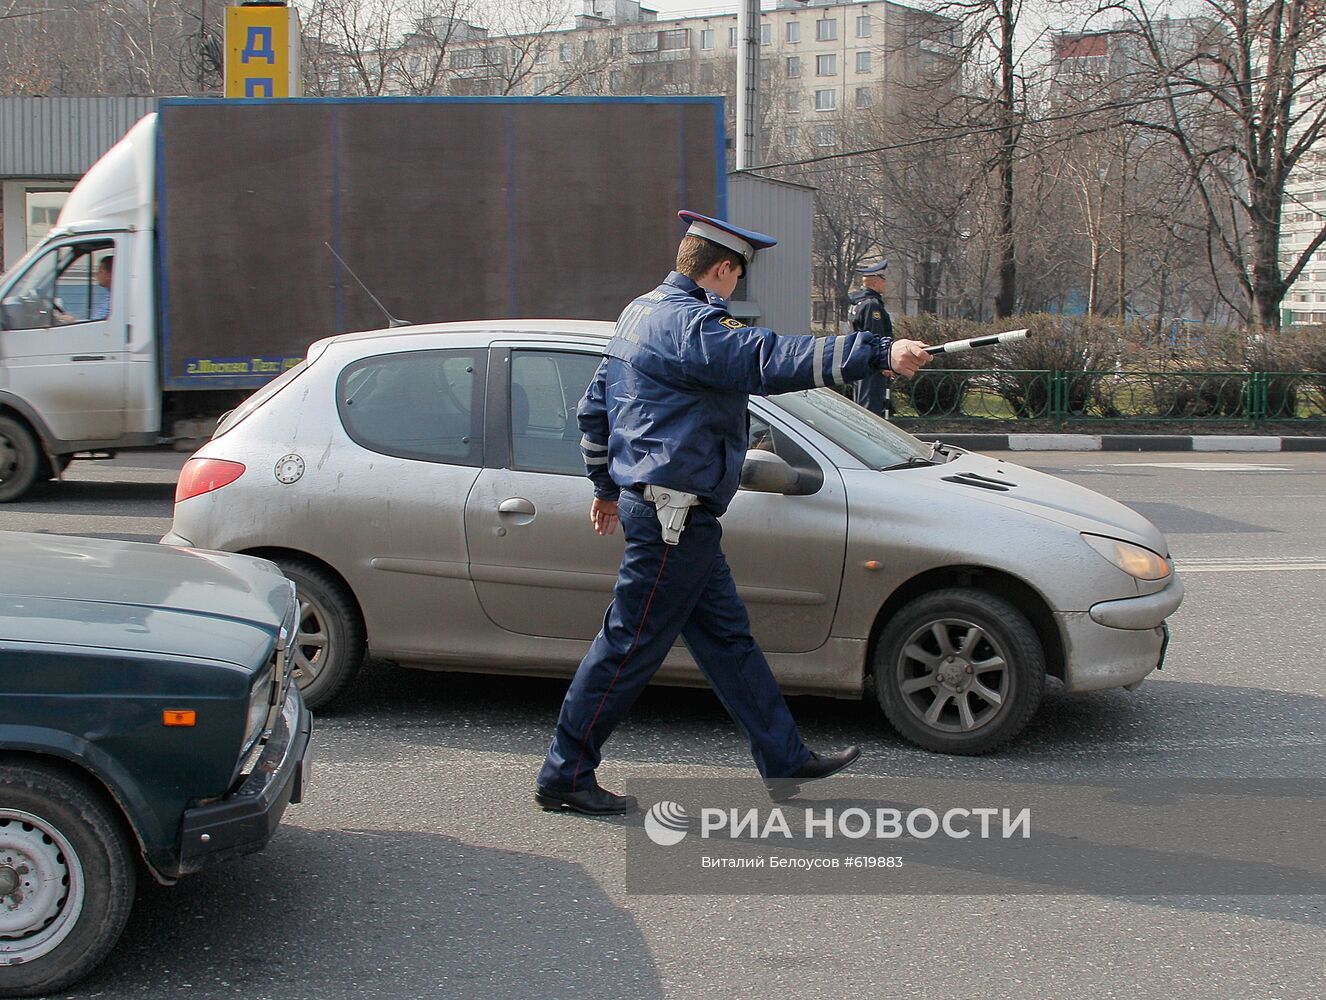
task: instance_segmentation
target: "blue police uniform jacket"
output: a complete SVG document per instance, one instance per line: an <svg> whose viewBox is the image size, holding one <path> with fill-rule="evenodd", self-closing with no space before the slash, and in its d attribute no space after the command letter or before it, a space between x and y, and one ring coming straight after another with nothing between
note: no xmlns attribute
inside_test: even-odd
<svg viewBox="0 0 1326 1000"><path fill-rule="evenodd" d="M596 498L615 501L621 488L650 484L693 493L715 515L723 513L737 491L748 442L748 396L767 395L851 382L887 367L891 341L869 332L834 337L786 336L733 319L724 300L674 270L660 286L630 303L620 316L601 363L578 408L581 446Z"/></svg>
<svg viewBox="0 0 1326 1000"><path fill-rule="evenodd" d="M872 289L862 289L848 293L851 306L849 316L852 329L859 332L871 332L884 337L892 338L892 325L891 318L884 306L881 296Z"/></svg>

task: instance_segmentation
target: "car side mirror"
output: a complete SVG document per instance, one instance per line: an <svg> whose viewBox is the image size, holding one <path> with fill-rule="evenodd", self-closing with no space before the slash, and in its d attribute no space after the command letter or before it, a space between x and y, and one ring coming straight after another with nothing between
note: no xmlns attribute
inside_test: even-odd
<svg viewBox="0 0 1326 1000"><path fill-rule="evenodd" d="M740 476L740 486L745 489L760 492L783 494L791 493L797 486L798 474L788 462L772 452L760 450L751 450L746 453Z"/></svg>

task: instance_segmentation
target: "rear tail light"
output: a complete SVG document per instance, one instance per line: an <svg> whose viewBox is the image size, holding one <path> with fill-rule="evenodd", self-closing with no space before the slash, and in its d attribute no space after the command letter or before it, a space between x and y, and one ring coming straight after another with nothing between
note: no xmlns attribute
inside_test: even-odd
<svg viewBox="0 0 1326 1000"><path fill-rule="evenodd" d="M186 462L181 470L175 495L176 504L188 499L217 490L237 480L245 471L245 466L237 462L204 458L193 458Z"/></svg>

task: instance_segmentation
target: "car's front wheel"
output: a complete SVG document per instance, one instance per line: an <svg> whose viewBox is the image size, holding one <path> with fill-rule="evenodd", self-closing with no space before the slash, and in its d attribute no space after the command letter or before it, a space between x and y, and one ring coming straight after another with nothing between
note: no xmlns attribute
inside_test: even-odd
<svg viewBox="0 0 1326 1000"><path fill-rule="evenodd" d="M885 715L900 734L912 742L932 751L970 755L988 753L1017 735L1035 713L1043 693L1046 673L1044 652L1036 631L1021 610L1002 597L973 588L948 588L919 597L905 606L889 620L877 645L874 663L875 688Z"/></svg>
<svg viewBox="0 0 1326 1000"><path fill-rule="evenodd" d="M17 500L24 496L40 477L45 466L38 441L31 431L22 423L9 417L0 416L0 503Z"/></svg>
<svg viewBox="0 0 1326 1000"><path fill-rule="evenodd" d="M132 846L121 824L101 798L81 782L57 770L36 764L0 764L0 995L40 995L60 990L85 975L105 958L121 934L133 903L136 875Z"/></svg>
<svg viewBox="0 0 1326 1000"><path fill-rule="evenodd" d="M297 633L291 645L294 678L308 707L315 710L327 706L345 691L361 669L366 654L366 634L361 614L353 597L348 590L333 574L318 566L301 560L280 559L276 562L296 587L299 605L299 619Z"/></svg>

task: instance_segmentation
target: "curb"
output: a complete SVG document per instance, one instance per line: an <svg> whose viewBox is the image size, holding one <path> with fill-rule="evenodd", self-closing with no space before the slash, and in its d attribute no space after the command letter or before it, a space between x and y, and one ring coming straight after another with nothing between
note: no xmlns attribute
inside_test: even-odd
<svg viewBox="0 0 1326 1000"><path fill-rule="evenodd" d="M1106 451L1281 452L1326 451L1326 436L1299 436L1283 437L1227 435L1027 434L940 434L925 433L916 435L919 439L929 442L936 440L972 451Z"/></svg>

